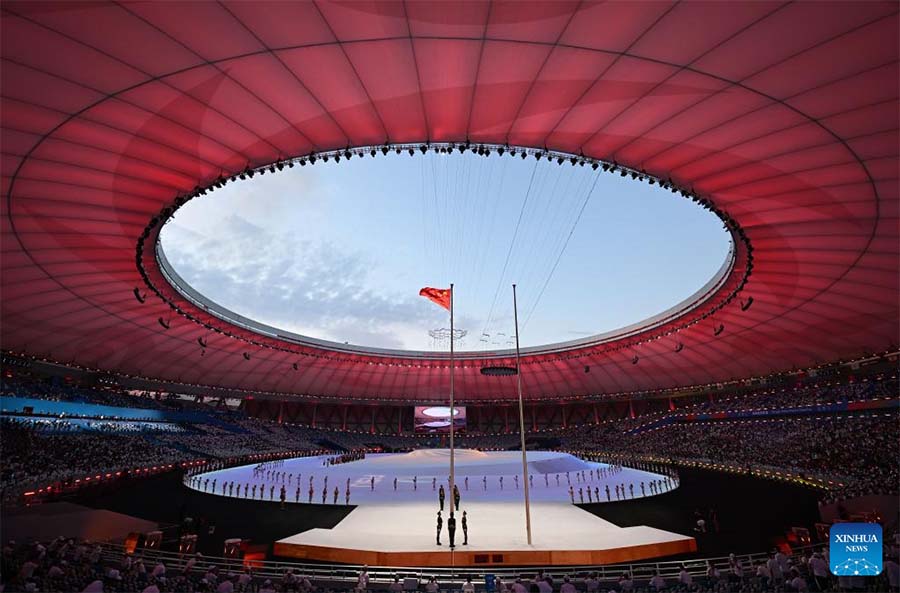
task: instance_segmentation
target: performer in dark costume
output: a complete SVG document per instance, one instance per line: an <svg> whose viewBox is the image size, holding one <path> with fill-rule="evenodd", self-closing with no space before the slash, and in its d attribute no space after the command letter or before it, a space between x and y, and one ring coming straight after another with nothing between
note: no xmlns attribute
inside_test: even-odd
<svg viewBox="0 0 900 593"><path fill-rule="evenodd" d="M443 520L440 511L438 511L437 516L437 524L436 545L442 545L440 541L440 537L443 524Z"/></svg>
<svg viewBox="0 0 900 593"><path fill-rule="evenodd" d="M449 518L447 522L450 545L450 548L453 549L455 545L456 520L454 516L454 512L451 510Z"/></svg>
<svg viewBox="0 0 900 593"><path fill-rule="evenodd" d="M463 531L464 539L463 545L468 545L468 536L467 515L466 511L463 511L462 519L461 522L461 526Z"/></svg>

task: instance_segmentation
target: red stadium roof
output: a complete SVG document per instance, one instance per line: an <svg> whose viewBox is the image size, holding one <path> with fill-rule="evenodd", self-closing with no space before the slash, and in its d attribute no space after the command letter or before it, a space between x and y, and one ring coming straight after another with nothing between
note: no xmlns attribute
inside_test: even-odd
<svg viewBox="0 0 900 593"><path fill-rule="evenodd" d="M145 227L178 197L241 171L313 152L389 143L462 142L531 146L616 162L690 189L735 222L752 246L752 272L742 249L725 286L691 313L616 340L527 355L522 377L527 397L571 396L702 384L810 366L889 348L900 342L898 230L898 5L894 2L316 2L142 2L138 3L4 2L2 6L2 348L129 375L234 388L353 398L436 398L447 392L448 364L442 356L376 355L295 344L225 324L182 298L161 277L152 247L159 227L151 227L144 251L135 253ZM481 365L508 366L508 356L485 360L473 354L462 361L456 375L458 398L472 400L514 396L514 379L481 375ZM156 320L171 317L169 305L150 291L139 270L187 316L173 316L167 331ZM132 293L135 288L148 295L142 305ZM212 333L197 320L232 334ZM202 357L198 337L209 344Z"/></svg>

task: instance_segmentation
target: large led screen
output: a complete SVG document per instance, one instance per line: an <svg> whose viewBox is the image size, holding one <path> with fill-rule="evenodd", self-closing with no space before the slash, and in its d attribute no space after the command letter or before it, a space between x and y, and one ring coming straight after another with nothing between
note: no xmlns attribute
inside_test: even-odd
<svg viewBox="0 0 900 593"><path fill-rule="evenodd" d="M415 406L414 411L414 427L416 433L444 434L450 432L451 422L450 406ZM453 415L453 427L455 433L464 432L466 427L466 407L456 406Z"/></svg>

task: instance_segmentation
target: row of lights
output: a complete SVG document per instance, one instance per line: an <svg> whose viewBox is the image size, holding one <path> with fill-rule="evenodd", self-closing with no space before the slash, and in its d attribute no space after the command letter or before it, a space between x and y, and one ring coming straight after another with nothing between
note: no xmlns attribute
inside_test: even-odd
<svg viewBox="0 0 900 593"><path fill-rule="evenodd" d="M76 479L71 483L76 489L90 484L120 477L126 473L133 476L146 476L151 474L174 469L177 467L182 468L191 468L208 463L206 460L196 460L183 463L141 467L130 470L122 470L114 472L103 473ZM31 499L31 497L63 491L65 488L61 486L55 487L52 484L36 490L31 490L23 492L23 496L27 499Z"/></svg>
<svg viewBox="0 0 900 593"><path fill-rule="evenodd" d="M768 407L744 409L736 409L705 413L699 414L695 412L668 412L661 418L643 424L624 433L629 434L637 434L646 430L655 430L664 426L674 423L719 421L729 418L714 418L713 415L749 414L763 412L787 413L792 416L804 417L808 414L790 414L791 411L806 408L812 408L811 413L822 412L829 413L827 408L837 405L836 403L824 403L805 406L777 407ZM896 401L890 398L873 398L868 400L859 400L847 401L848 405L859 403L884 401L889 402ZM731 418L732 421L749 421L752 419ZM833 412L844 412L850 410L833 410ZM698 416L710 416L704 418ZM877 407L882 407L880 403Z"/></svg>
<svg viewBox="0 0 900 593"><path fill-rule="evenodd" d="M786 379L805 372L792 370L728 381L703 384L690 387L677 387L646 391L621 392L610 394L580 396L576 395L568 396L537 397L529 398L529 403L550 402L555 404L563 402L573 402L586 404L617 400L628 397L635 399L655 399L658 395L673 394L679 396L703 395L712 389L723 390L727 387L740 384L746 386L756 383L763 383L777 379ZM346 403L346 396L314 396L255 390L238 390L242 395L249 396L259 395L281 398L288 394L295 398L327 403L331 401ZM102 370L70 362L63 362L44 356L38 356L21 352L4 351L5 355L64 366L88 372L97 372ZM834 363L819 365L806 370L841 367L870 359L874 356L868 352L859 358L842 360ZM236 390L224 387L195 383L164 381L164 382L191 388L201 388L212 391L225 391L232 395ZM409 403L409 397L392 397L386 396L370 403L381 405L388 402ZM135 380L159 382L158 378L119 373L119 376ZM898 356L897 350L893 347L877 355L890 360L896 360ZM509 398L503 399L478 399L477 404L509 404ZM437 404L443 400L430 400ZM898 374L894 373L891 378L896 379Z"/></svg>
<svg viewBox="0 0 900 593"><path fill-rule="evenodd" d="M673 458L643 455L637 456L627 456L619 454L599 453L610 459L617 460L625 463L637 461L649 462L704 469L743 475L747 475L795 483L801 485L824 490L828 490L836 486L843 487L844 483L818 478L802 477L791 472L765 469L748 469L744 466Z"/></svg>
<svg viewBox="0 0 900 593"><path fill-rule="evenodd" d="M529 403L551 402L555 404L563 402L573 402L587 404L618 400L626 397L638 401L653 399L662 394L675 394L679 397L688 396L705 395L710 389L723 390L727 387L739 384L747 386L755 382L766 382L776 379L786 379L797 372L791 371L720 383L709 383L689 388L682 387L661 389L653 391L623 392L593 396L538 397L529 399ZM208 386L201 384L181 383L181 385L233 392L232 389L216 386ZM284 393L248 390L244 394L283 397ZM346 403L346 399L340 396L316 396L309 399L322 400L326 404L330 400L337 400L342 403ZM384 397L373 403L382 404L386 401L408 403L410 398ZM483 404L510 404L508 399L480 400L474 403ZM879 374L875 380L882 380L885 375ZM885 351L884 355L889 356L892 351ZM898 375L894 374L891 378L896 379ZM690 389L691 393L685 393L686 389ZM155 380L151 378L143 378L147 380ZM440 399L432 403L440 403Z"/></svg>

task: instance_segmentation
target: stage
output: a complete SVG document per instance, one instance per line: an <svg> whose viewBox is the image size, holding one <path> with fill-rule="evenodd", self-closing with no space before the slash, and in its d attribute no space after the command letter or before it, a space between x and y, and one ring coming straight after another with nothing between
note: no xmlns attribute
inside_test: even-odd
<svg viewBox="0 0 900 593"><path fill-rule="evenodd" d="M580 565L610 564L692 552L697 549L693 538L644 526L621 528L573 505L562 503L537 503L531 506L533 545L527 544L523 506L500 502L477 502L459 507L467 511L470 543L464 547L462 531L458 524L455 551L450 550L445 517L440 546L435 543L436 506L425 503L396 505L378 504L359 506L333 529L313 529L275 542L274 553L278 556L334 562L383 566Z"/></svg>
<svg viewBox="0 0 900 593"><path fill-rule="evenodd" d="M619 527L571 504L570 486L577 503L590 487L592 502L607 502L606 487L610 489L609 499L617 501L616 485L626 500L650 495L650 483L658 485L657 493L677 486L677 481L656 473L584 461L564 453L531 450L527 454L531 485L532 546L527 544L524 513L524 479L515 480L521 471L521 452L456 451L456 480L462 498L457 516L456 549L450 550L447 528L451 498L448 487L449 452L445 450L421 450L410 453L369 455L365 459L337 465L323 465L323 457L299 458L261 467L249 465L210 472L186 478L187 486L212 494L212 480L216 480L215 494L224 495L220 485L233 482L243 499L244 485L264 487L264 494L248 497L277 502L283 484L289 504L309 504L311 487L313 504L321 504L324 490L326 504L334 505L334 488L338 488L338 505L345 504L348 488L353 511L332 529L313 529L276 541L273 552L278 556L334 562L388 566L563 565L607 564L689 553L697 549L693 538L645 526ZM442 484L448 490L443 514L442 546L435 544L436 516L439 506L437 490ZM470 544L464 546L460 521L463 510L467 512Z"/></svg>

